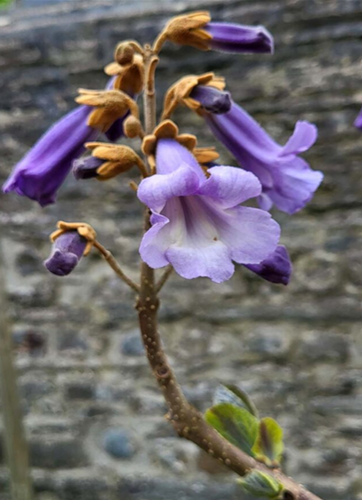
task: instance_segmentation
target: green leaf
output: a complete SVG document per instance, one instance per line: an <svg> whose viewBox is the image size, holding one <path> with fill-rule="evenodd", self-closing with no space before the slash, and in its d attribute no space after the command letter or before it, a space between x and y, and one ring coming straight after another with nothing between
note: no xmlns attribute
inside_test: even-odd
<svg viewBox="0 0 362 500"><path fill-rule="evenodd" d="M238 479L237 482L245 491L257 497L264 497L276 500L279 498L281 493L283 489L283 485L273 477L267 474L260 471L255 470L248 474L242 479Z"/></svg>
<svg viewBox="0 0 362 500"><path fill-rule="evenodd" d="M257 459L262 461L269 465L275 465L280 463L284 449L283 438L283 430L275 420L269 417L265 417L259 421L258 437L252 449L252 451L257 458Z"/></svg>
<svg viewBox="0 0 362 500"><path fill-rule="evenodd" d="M0 0L0 9L4 8L11 4L14 1L12 0Z"/></svg>
<svg viewBox="0 0 362 500"><path fill-rule="evenodd" d="M251 456L253 456L252 449L258 435L258 420L245 409L233 405L229 403L221 403L207 410L205 417L206 421L213 427L226 439L231 443L239 448Z"/></svg>
<svg viewBox="0 0 362 500"><path fill-rule="evenodd" d="M258 413L255 406L250 399L246 392L241 389L235 385L219 385L216 390L214 396L213 404L216 405L222 403L229 403L239 407L247 409L250 413L256 417L258 417Z"/></svg>

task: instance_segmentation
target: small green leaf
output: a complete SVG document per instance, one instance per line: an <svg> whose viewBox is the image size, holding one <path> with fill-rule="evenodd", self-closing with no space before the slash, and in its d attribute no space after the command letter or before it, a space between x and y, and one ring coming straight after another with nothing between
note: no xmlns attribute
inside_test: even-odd
<svg viewBox="0 0 362 500"><path fill-rule="evenodd" d="M219 385L216 390L214 396L213 404L216 405L222 403L230 403L236 406L247 409L254 416L258 417L258 413L256 408L250 399L246 392L245 392L235 385Z"/></svg>
<svg viewBox="0 0 362 500"><path fill-rule="evenodd" d="M11 4L14 1L12 0L0 0L0 9L4 8Z"/></svg>
<svg viewBox="0 0 362 500"><path fill-rule="evenodd" d="M279 464L281 460L284 448L283 439L283 430L275 420L269 417L265 417L259 421L258 437L253 447L252 446L252 451L258 460L264 461L268 465L272 465Z"/></svg>
<svg viewBox="0 0 362 500"><path fill-rule="evenodd" d="M206 421L213 427L226 439L231 443L239 448L251 456L253 456L252 449L258 435L258 420L245 409L233 405L229 403L221 403L207 410L205 417Z"/></svg>
<svg viewBox="0 0 362 500"><path fill-rule="evenodd" d="M255 470L248 474L242 479L238 479L237 482L245 491L257 497L264 497L276 500L280 498L280 494L283 489L283 485L273 477L267 474L260 471Z"/></svg>

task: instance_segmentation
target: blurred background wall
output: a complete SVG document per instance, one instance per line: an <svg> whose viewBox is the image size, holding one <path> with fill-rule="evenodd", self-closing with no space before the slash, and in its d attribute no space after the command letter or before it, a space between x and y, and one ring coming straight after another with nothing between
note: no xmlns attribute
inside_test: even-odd
<svg viewBox="0 0 362 500"><path fill-rule="evenodd" d="M326 500L358 500L362 499L361 278L362 211L361 132L352 127L362 102L362 4L360 0L275 0L143 1L66 1L24 0L10 10L0 12L0 179L3 183L14 164L54 121L76 105L73 100L78 87L103 88L107 79L101 68L111 60L116 42L133 37L145 42L152 40L170 15L192 9L210 9L215 19L267 26L276 39L275 56L234 56L166 45L156 77L160 96L171 83L185 74L215 70L226 77L234 98L262 124L277 141L285 142L298 119L310 120L319 126L319 141L305 156L313 167L325 172L325 181L309 207L293 217L275 212L294 263L293 279L287 288L266 283L239 267L231 281L218 286L204 279L186 281L174 275L162 293L161 331L173 365L190 400L202 410L211 405L213 391L219 382L238 383L252 395L262 415L274 416L285 429L287 471ZM137 250L141 234L141 208L124 177L105 183L77 182L70 176L60 192L57 205L42 209L28 199L0 194L0 227L7 282L20 388L38 500L229 500L240 497L234 486L234 477L215 466L190 443L179 440L163 417L166 409L145 360L137 330L132 295L95 253L86 258L72 275L63 279L48 275L41 263L50 251L48 236L58 220L86 220L97 229L100 241L116 255L131 276L137 277ZM182 130L197 134L202 145L214 144L200 119L185 110L177 115ZM0 499L8 500L5 467L0 468ZM220 148L226 165L233 160Z"/></svg>

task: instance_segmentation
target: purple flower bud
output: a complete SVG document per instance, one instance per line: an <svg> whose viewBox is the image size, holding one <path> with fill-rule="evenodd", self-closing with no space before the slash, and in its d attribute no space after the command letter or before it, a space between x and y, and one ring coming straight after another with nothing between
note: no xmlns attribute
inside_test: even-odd
<svg viewBox="0 0 362 500"><path fill-rule="evenodd" d="M362 130L362 108L354 123L354 125L357 129L358 128Z"/></svg>
<svg viewBox="0 0 362 500"><path fill-rule="evenodd" d="M218 23L210 22L204 28L213 38L208 42L211 49L232 53L273 53L274 45L272 35L262 26L250 26L225 23Z"/></svg>
<svg viewBox="0 0 362 500"><path fill-rule="evenodd" d="M292 269L292 267L289 255L286 248L280 245L276 248L275 252L259 264L245 265L246 268L257 274L264 279L273 283L288 285Z"/></svg>
<svg viewBox="0 0 362 500"><path fill-rule="evenodd" d="M105 162L102 160L93 156L88 156L75 161L73 164L73 169L72 169L74 176L77 180L84 179L88 179L93 178L98 176L97 171L100 166Z"/></svg>
<svg viewBox="0 0 362 500"><path fill-rule="evenodd" d="M221 91L211 86L199 85L195 86L190 95L190 97L199 102L206 111L210 113L217 114L222 114L228 112L230 109L232 104L230 94L229 92Z"/></svg>
<svg viewBox="0 0 362 500"><path fill-rule="evenodd" d="M53 246L52 253L48 259L44 263L45 267L52 273L59 276L66 276L74 269L82 257L88 241L83 237L79 235L78 231L74 230L75 231L68 231L62 234L54 241Z"/></svg>

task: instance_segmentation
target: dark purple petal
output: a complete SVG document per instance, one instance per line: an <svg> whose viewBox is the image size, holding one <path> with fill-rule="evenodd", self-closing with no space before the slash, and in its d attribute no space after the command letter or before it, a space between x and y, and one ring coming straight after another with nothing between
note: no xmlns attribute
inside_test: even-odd
<svg viewBox="0 0 362 500"><path fill-rule="evenodd" d="M126 113L123 117L116 120L111 126L105 134L109 141L114 142L118 141L123 135L124 137L124 132L123 125L126 118L128 117L129 113Z"/></svg>
<svg viewBox="0 0 362 500"><path fill-rule="evenodd" d="M75 161L73 164L72 173L73 171L74 176L77 180L84 179L88 179L97 177L97 170L105 161L92 156L88 156Z"/></svg>
<svg viewBox="0 0 362 500"><path fill-rule="evenodd" d="M214 135L226 146L235 157L241 167L253 173L261 181L263 192L259 200L262 209L270 209L273 203L281 210L291 214L303 208L310 200L323 179L322 172L313 171L305 161L296 155L307 150L315 141L317 137L317 130L314 125L304 121L297 122L294 133L284 147L277 144L253 118L240 107L233 103L230 112L220 115L206 114L205 119Z"/></svg>
<svg viewBox="0 0 362 500"><path fill-rule="evenodd" d="M262 26L251 26L223 23L219 23L209 22L204 29L213 37L209 42L210 49L233 53L273 53L274 44L272 35Z"/></svg>
<svg viewBox="0 0 362 500"><path fill-rule="evenodd" d="M67 232L59 236L53 244L52 254L50 256L44 263L45 267L52 273L59 276L64 276L69 274L76 266L82 257L87 244L87 240L81 236L77 231L67 231Z"/></svg>
<svg viewBox="0 0 362 500"><path fill-rule="evenodd" d="M292 269L292 267L289 255L286 248L283 246L278 246L273 254L259 264L245 265L246 268L257 274L264 279L273 283L288 285Z"/></svg>
<svg viewBox="0 0 362 500"><path fill-rule="evenodd" d="M86 125L87 119L92 109L86 106L80 106L66 115L46 132L28 153L16 166L3 187L5 193L13 191L20 195L28 197L39 202L42 207L55 202L56 192L64 181L72 166L73 161L85 151L84 143L96 139L100 132Z"/></svg>
<svg viewBox="0 0 362 500"><path fill-rule="evenodd" d="M354 126L362 130L362 108L354 123Z"/></svg>
<svg viewBox="0 0 362 500"><path fill-rule="evenodd" d="M231 107L231 98L229 92L221 91L213 87L201 85L196 85L189 96L199 102L206 111L212 113L217 114L221 114L225 113L229 111Z"/></svg>

